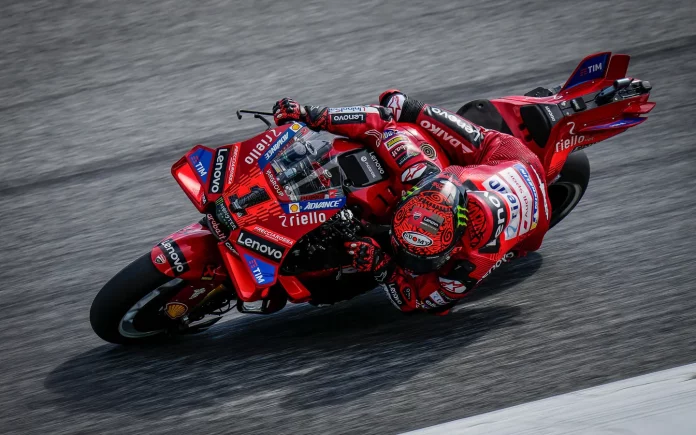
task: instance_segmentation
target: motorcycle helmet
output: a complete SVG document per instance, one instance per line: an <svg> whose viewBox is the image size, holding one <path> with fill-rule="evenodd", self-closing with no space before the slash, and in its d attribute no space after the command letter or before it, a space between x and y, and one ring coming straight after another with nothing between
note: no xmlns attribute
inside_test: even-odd
<svg viewBox="0 0 696 435"><path fill-rule="evenodd" d="M395 260L399 266L414 274L422 274L434 271L442 267L449 258L458 241L463 236L468 220L466 205L467 199L466 190L455 176L446 171L423 179L403 197L392 218L391 241L395 256Z"/></svg>

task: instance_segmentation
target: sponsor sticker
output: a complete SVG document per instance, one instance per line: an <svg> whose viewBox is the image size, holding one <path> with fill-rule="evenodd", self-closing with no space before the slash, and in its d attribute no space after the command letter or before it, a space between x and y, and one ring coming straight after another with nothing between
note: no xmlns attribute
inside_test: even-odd
<svg viewBox="0 0 696 435"><path fill-rule="evenodd" d="M259 167L263 170L268 164L291 140L300 129L303 126L297 123L293 123L290 128L286 130L276 139L272 143L258 159Z"/></svg>
<svg viewBox="0 0 696 435"><path fill-rule="evenodd" d="M401 179L404 183L417 180L424 174L428 167L426 163L421 162L414 165L410 167L403 172L402 171Z"/></svg>
<svg viewBox="0 0 696 435"><path fill-rule="evenodd" d="M409 147L406 147L406 148L405 152L404 152L395 159L396 162L399 167L403 167L406 163L407 162L413 158L420 155L420 150Z"/></svg>
<svg viewBox="0 0 696 435"><path fill-rule="evenodd" d="M387 149L392 149L395 145L402 144L404 143L404 138L401 136L395 136L384 142Z"/></svg>
<svg viewBox="0 0 696 435"><path fill-rule="evenodd" d="M380 175L384 175L385 171L383 167L375 153L371 151L369 151L369 155L373 163Z"/></svg>
<svg viewBox="0 0 696 435"><path fill-rule="evenodd" d="M262 285L272 283L276 274L276 267L259 259L244 253L243 256L252 275L257 283Z"/></svg>
<svg viewBox="0 0 696 435"><path fill-rule="evenodd" d="M162 241L159 245L160 249L163 251L174 275L177 276L182 274L190 269L187 261L178 245L172 238Z"/></svg>
<svg viewBox="0 0 696 435"><path fill-rule="evenodd" d="M224 242L224 246L233 253L238 256L240 255L229 240Z"/></svg>
<svg viewBox="0 0 696 435"><path fill-rule="evenodd" d="M451 145L456 148L460 148L462 152L469 153L473 153L472 149L467 146L451 134L436 125L425 119L420 121L420 126L424 128L431 134L437 137L442 139Z"/></svg>
<svg viewBox="0 0 696 435"><path fill-rule="evenodd" d="M365 123L366 119L366 113L363 112L359 113L348 113L334 114L330 115L332 125L351 124L360 124Z"/></svg>
<svg viewBox="0 0 696 435"><path fill-rule="evenodd" d="M459 294L464 293L467 289L465 285L461 282L449 278L439 277L440 287L447 291L452 293Z"/></svg>
<svg viewBox="0 0 696 435"><path fill-rule="evenodd" d="M407 243L414 246L421 247L425 247L429 246L433 244L433 240L426 236L417 232L407 231L402 234L402 239Z"/></svg>
<svg viewBox="0 0 696 435"><path fill-rule="evenodd" d="M438 291L433 291L429 296L432 301L436 304L441 306L443 305L447 305L448 302L445 301Z"/></svg>
<svg viewBox="0 0 696 435"><path fill-rule="evenodd" d="M227 184L232 184L234 177L236 169L237 160L239 155L239 145L232 147L232 156L229 160L229 164L228 171Z"/></svg>
<svg viewBox="0 0 696 435"><path fill-rule="evenodd" d="M484 191L483 194L487 201L490 209L493 215L493 220L496 228L488 242L498 239L504 230L507 219L507 212L505 207L499 196L494 192Z"/></svg>
<svg viewBox="0 0 696 435"><path fill-rule="evenodd" d="M266 149L279 135L278 129L271 129L263 136L249 152L249 154L244 157L244 162L250 165L256 161L262 156Z"/></svg>
<svg viewBox="0 0 696 435"><path fill-rule="evenodd" d="M222 196L215 201L216 215L219 221L223 223L231 232L235 230L239 227L229 212Z"/></svg>
<svg viewBox="0 0 696 435"><path fill-rule="evenodd" d="M481 142L482 135L478 128L477 128L462 118L448 111L432 106L427 106L426 110L426 114L437 120L451 131L464 138L475 147L478 148ZM443 139L448 140L443 137Z"/></svg>
<svg viewBox="0 0 696 435"><path fill-rule="evenodd" d="M216 238L221 241L226 241L229 236L229 232L225 231L225 229L221 227L221 225L215 218L212 214L208 213L206 217L212 229L215 234Z"/></svg>
<svg viewBox="0 0 696 435"><path fill-rule="evenodd" d="M280 243L289 247L289 246L293 245L294 241L287 237L272 231L262 226L257 225L252 228L253 232L260 234L270 239Z"/></svg>
<svg viewBox="0 0 696 435"><path fill-rule="evenodd" d="M389 129L385 129L382 134L382 138L383 140L387 140L391 138L399 133L397 130Z"/></svg>
<svg viewBox="0 0 696 435"><path fill-rule="evenodd" d="M222 147L216 150L215 155L215 159L213 165L212 175L209 188L209 192L214 194L221 193L223 186L223 182L227 168L227 162L229 155L229 149Z"/></svg>
<svg viewBox="0 0 696 435"><path fill-rule="evenodd" d="M530 165L530 167L534 173L536 178L537 178L541 193L544 207L545 216L547 219L550 217L548 207L546 195L546 187L541 178L533 166Z"/></svg>
<svg viewBox="0 0 696 435"><path fill-rule="evenodd" d="M172 319L176 319L184 315L188 311L188 307L184 304L179 302L170 302L165 305L165 314Z"/></svg>
<svg viewBox="0 0 696 435"><path fill-rule="evenodd" d="M519 173L510 167L501 171L499 174L503 180L505 180L514 191L520 203L520 226L518 234L520 236L527 233L532 227L532 219L534 207L532 195Z"/></svg>
<svg viewBox="0 0 696 435"><path fill-rule="evenodd" d="M278 216L280 220L283 227L294 227L299 226L319 224L325 222L327 219L326 213L322 212L312 211L311 212L295 214L283 215Z"/></svg>
<svg viewBox="0 0 696 435"><path fill-rule="evenodd" d="M420 146L422 152L427 158L432 160L436 159L437 155L435 148L430 144L428 143L422 143Z"/></svg>
<svg viewBox="0 0 696 435"><path fill-rule="evenodd" d="M270 241L242 230L239 234L237 241L238 246L240 246L255 252L272 261L276 262L280 262L285 252L285 248Z"/></svg>
<svg viewBox="0 0 696 435"><path fill-rule="evenodd" d="M273 173L273 169L269 167L265 172L267 180L268 180L269 184L275 192L281 199L286 197L286 194Z"/></svg>
<svg viewBox="0 0 696 435"><path fill-rule="evenodd" d="M518 236L518 232L520 224L520 203L518 198L513 193L509 186L497 175L493 175L484 181L483 184L486 189L490 191L495 191L501 193L505 200L508 204L511 211L510 221L504 231L505 235L505 240L509 240Z"/></svg>
<svg viewBox="0 0 696 435"><path fill-rule="evenodd" d="M219 266L219 265L213 263L209 263L204 266L203 271L201 278L201 280L205 281L209 281L214 279L216 272L216 271Z"/></svg>
<svg viewBox="0 0 696 435"><path fill-rule="evenodd" d="M394 283L387 284L383 284L381 285L385 291L389 299L395 307L401 310L404 302L399 292ZM410 294L410 288L409 291Z"/></svg>
<svg viewBox="0 0 696 435"><path fill-rule="evenodd" d="M203 148L199 148L193 153L189 155L189 160L193 165L200 180L203 184L207 183L208 178L210 170L210 164L212 157L212 153L208 150Z"/></svg>
<svg viewBox="0 0 696 435"><path fill-rule="evenodd" d="M567 89L585 82L600 78L604 76L604 70L610 57L607 53L591 57L580 64L575 74L570 77L564 88Z"/></svg>
<svg viewBox="0 0 696 435"><path fill-rule="evenodd" d="M403 104L405 100L405 96L401 94L396 94L391 97L388 102L387 106L391 111L394 119L398 121L402 112Z"/></svg>
<svg viewBox="0 0 696 435"><path fill-rule="evenodd" d="M315 200L303 201L292 203L282 203L280 204L285 213L298 213L318 210L339 209L345 205L346 197L340 197L342 198Z"/></svg>
<svg viewBox="0 0 696 435"><path fill-rule="evenodd" d="M412 215L408 219L409 223L414 226L418 227L427 232L434 235L438 233L442 224L444 221L443 217L424 208L419 206L414 207Z"/></svg>
<svg viewBox="0 0 696 435"><path fill-rule="evenodd" d="M346 107L328 108L328 114L342 113L363 112L365 112L365 107L363 106L350 106Z"/></svg>
<svg viewBox="0 0 696 435"><path fill-rule="evenodd" d="M514 253L508 252L500 259L486 272L481 279L483 279L490 275L490 274L504 263L505 263L514 257Z"/></svg>
<svg viewBox="0 0 696 435"><path fill-rule="evenodd" d="M533 197L533 215L532 224L531 228L533 229L537 226L538 222L538 204L539 200L536 188L528 171L520 164L515 164L514 167L522 177L522 178L531 192Z"/></svg>
<svg viewBox="0 0 696 435"><path fill-rule="evenodd" d="M187 299L192 300L197 298L206 292L208 290L205 288L201 288L197 289L194 289L191 295L191 296Z"/></svg>

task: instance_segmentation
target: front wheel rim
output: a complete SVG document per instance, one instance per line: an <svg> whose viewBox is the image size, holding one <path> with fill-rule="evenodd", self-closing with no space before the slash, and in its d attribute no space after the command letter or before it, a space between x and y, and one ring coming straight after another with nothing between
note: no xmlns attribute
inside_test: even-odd
<svg viewBox="0 0 696 435"><path fill-rule="evenodd" d="M147 331L141 331L136 328L134 323L137 315L141 312L142 309L159 296L165 293L168 293L181 285L183 281L179 279L175 279L163 285L148 293L131 307L121 319L119 323L119 332L123 337L135 339L148 337L164 333L167 329L165 328Z"/></svg>

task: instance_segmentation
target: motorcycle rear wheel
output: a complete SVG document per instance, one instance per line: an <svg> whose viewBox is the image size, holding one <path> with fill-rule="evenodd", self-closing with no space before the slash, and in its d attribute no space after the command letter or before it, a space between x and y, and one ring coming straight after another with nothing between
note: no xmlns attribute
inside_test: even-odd
<svg viewBox="0 0 696 435"><path fill-rule="evenodd" d="M571 213L583 197L588 185L590 177L590 166L589 161L584 151L577 151L570 154L560 173L560 177L552 184L548 187L549 199L551 203L551 211L550 228L552 228Z"/></svg>
<svg viewBox="0 0 696 435"><path fill-rule="evenodd" d="M105 341L118 344L129 344L140 343L158 338L166 332L171 323L160 311L163 305L178 287L176 281L181 282L159 272L152 263L149 252L134 261L123 269L104 285L95 298L90 309L90 323L95 333Z"/></svg>

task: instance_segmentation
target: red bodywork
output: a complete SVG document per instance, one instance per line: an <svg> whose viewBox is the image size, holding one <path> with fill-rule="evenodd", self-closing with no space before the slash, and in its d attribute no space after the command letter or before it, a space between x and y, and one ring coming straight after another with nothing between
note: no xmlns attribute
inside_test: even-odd
<svg viewBox="0 0 696 435"><path fill-rule="evenodd" d="M291 302L305 302L312 296L302 283L303 276L279 276L278 271L281 263L297 240L336 214L346 204L359 206L363 211L362 218L377 223L387 222L392 209L402 195L403 186L398 176L364 187L349 190L344 201L324 198L337 206L308 212L288 199L272 172L264 168L263 162L280 149L289 135L299 134L305 127L297 122L268 130L245 141L212 149L198 145L172 166L172 173L199 211L210 214L212 206L224 208L231 215L232 230L227 231L213 224L217 237L204 225L193 224L169 236L152 250L152 261L162 273L186 280L189 285L171 300L191 307L204 298L208 292L230 278L241 301L249 302L264 299L274 285L281 284ZM629 56L598 53L584 58L559 93L546 97L513 96L490 100L513 134L538 155L546 170L547 179L551 181L558 175L570 152L608 138L644 121L639 115L647 114L656 104L648 101L648 93L592 108L591 101L583 111L574 109L579 99L592 100L597 93L625 77ZM548 121L551 125L544 143L538 143L539 139L525 122L522 111L535 104L549 113ZM244 213L231 212L231 200L252 194L256 191L266 191L270 198L247 208ZM333 143L332 154L339 155L366 148L361 144L338 138ZM424 131L414 125L401 125L400 129L407 131L417 139L435 144ZM436 147L436 158L417 157L443 168L449 164L440 148ZM269 245L265 257L252 248L255 240ZM322 276L321 271L305 275L306 280ZM185 267L175 263L174 255Z"/></svg>
<svg viewBox="0 0 696 435"><path fill-rule="evenodd" d="M648 93L597 107L588 106L585 110L577 112L572 107L572 100L593 98L598 92L613 85L614 81L626 77L630 56L605 52L591 55L582 60L569 79L557 94L547 97L539 98L524 96L513 96L491 100L514 135L525 143L540 159L547 171L547 179L552 180L558 175L569 154L577 148L583 148L621 133L627 129L641 123L647 118L638 116L646 114L654 108L655 102L648 102ZM554 124L546 143L538 144L532 137L521 116L521 108L532 104L552 107L557 107L562 115ZM576 82L586 76L590 76L595 71L589 71L593 66L601 68L602 75L587 81Z"/></svg>

